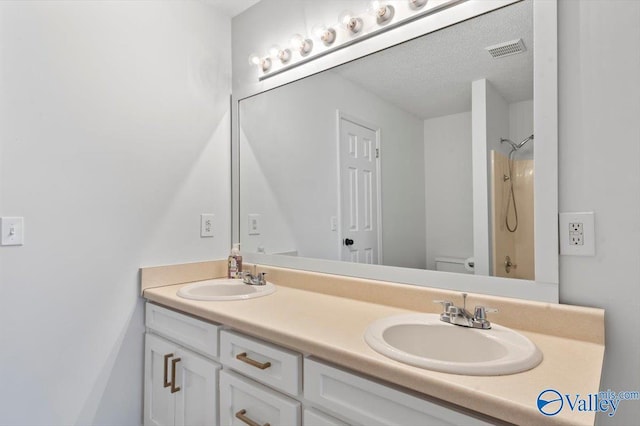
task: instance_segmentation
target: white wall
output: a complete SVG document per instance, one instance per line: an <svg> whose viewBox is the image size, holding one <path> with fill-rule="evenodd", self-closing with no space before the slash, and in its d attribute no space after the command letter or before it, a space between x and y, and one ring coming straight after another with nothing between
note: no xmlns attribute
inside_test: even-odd
<svg viewBox="0 0 640 426"><path fill-rule="evenodd" d="M559 104L560 110L559 159L560 211L594 210L596 214L597 257L562 257L560 264L560 297L562 303L601 307L607 310L607 350L602 383L602 389L633 390L640 389L640 318L640 208L640 123L637 119L640 114L640 26L640 3L633 0L610 1L606 0L577 1L559 0ZM261 48L269 40L284 37L289 30L293 33L312 20L322 21L323 17L335 15L337 7L334 2L312 2L318 12L313 16L293 1L280 3L287 14L276 20L255 19L251 22L254 32L243 31L234 18L234 87L240 87L255 76L246 61L248 49ZM598 422L614 424L635 424L640 416L640 403L628 402L623 404L614 418L601 417ZM264 7L274 8L277 3L263 1Z"/></svg>
<svg viewBox="0 0 640 426"><path fill-rule="evenodd" d="M382 234L384 264L420 268L425 267L423 129L422 120L385 101L335 73L330 72L314 76L242 101L240 105L241 207L241 240L244 251L254 252L260 244L269 253L297 250L299 256L339 260L341 235L330 229L330 217L339 215L338 204L336 118L337 109L381 128ZM247 214L262 214L262 233L255 236L247 235Z"/></svg>
<svg viewBox="0 0 640 426"><path fill-rule="evenodd" d="M491 197L491 178L492 174L491 165L491 150L508 155L511 147L505 143L500 142L501 138L509 137L509 105L499 92L488 80L486 86L486 91L487 149L485 158L486 160L487 185L486 190L488 202L487 212L489 221L487 226L489 237L488 255L489 265L489 271L490 275L496 275L493 266L493 253L491 249L491 236L493 232L493 227L491 219L493 214L493 203Z"/></svg>
<svg viewBox="0 0 640 426"><path fill-rule="evenodd" d="M473 206L471 140L471 112L442 116L425 120L425 172L427 269L435 269L435 257L442 256L465 258L473 256ZM499 128L506 133L501 137L508 137L513 140L530 135L533 128L533 104L532 100L513 103L507 105L499 94L494 93L490 98L496 103L500 113L494 120L500 124ZM508 146L500 145L498 140L491 140L494 149L508 150ZM529 143L522 151L524 157L534 155Z"/></svg>
<svg viewBox="0 0 640 426"><path fill-rule="evenodd" d="M561 1L559 5L559 205L560 211L594 211L596 220L596 257L578 257L560 256L560 301L566 303L606 308L606 353L601 389L640 391L640 228L640 78L640 1L587 1ZM615 417L600 416L598 423L616 425L637 424L640 417L640 401L622 402Z"/></svg>
<svg viewBox="0 0 640 426"><path fill-rule="evenodd" d="M527 101L516 102L509 104L509 137L514 143L519 143L526 138L533 134L534 124L533 115L533 100L525 100ZM535 140L526 143L517 153L515 158L519 160L528 159L533 159L533 155L535 147Z"/></svg>
<svg viewBox="0 0 640 426"><path fill-rule="evenodd" d="M435 269L435 257L443 256L465 258L473 256L473 207L471 141L471 111L424 120L426 217L426 252L428 269Z"/></svg>
<svg viewBox="0 0 640 426"><path fill-rule="evenodd" d="M0 376L3 390L0 400L0 424L87 424L134 425L142 422L143 306L139 293L139 266L207 260L227 255L230 238L229 163L230 20L202 2L6 2L0 2L0 48L2 64L0 79L0 216L24 216L26 231L24 247L0 247ZM204 212L216 213L216 238L199 239L199 215Z"/></svg>
<svg viewBox="0 0 640 426"><path fill-rule="evenodd" d="M509 115L508 104L501 95L487 79L480 79L472 82L472 149L473 175L473 240L475 264L475 274L493 276L492 265L491 235L492 231L490 194L491 170L491 150L508 154L508 150L499 140L509 134Z"/></svg>

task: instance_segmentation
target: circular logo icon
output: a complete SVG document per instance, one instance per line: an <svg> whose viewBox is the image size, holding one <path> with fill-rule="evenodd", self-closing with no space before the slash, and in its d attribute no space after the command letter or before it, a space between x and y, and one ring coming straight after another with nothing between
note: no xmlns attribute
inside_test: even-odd
<svg viewBox="0 0 640 426"><path fill-rule="evenodd" d="M543 391L538 395L537 400L537 408L543 415L548 416L554 416L562 410L563 406L563 399L561 394L557 391L553 389L548 389Z"/></svg>

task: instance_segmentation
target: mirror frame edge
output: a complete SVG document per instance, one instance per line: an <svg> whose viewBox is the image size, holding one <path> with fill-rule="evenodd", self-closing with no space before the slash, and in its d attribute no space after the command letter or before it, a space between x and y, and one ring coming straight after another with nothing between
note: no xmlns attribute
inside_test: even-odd
<svg viewBox="0 0 640 426"><path fill-rule="evenodd" d="M543 149L536 148L534 196L535 281L488 276L472 275L380 265L354 264L331 260L303 258L255 253L242 253L246 262L332 274L476 293L554 303L559 303L558 191L558 79L557 0L533 1L534 33L534 131L537 140L544 140ZM249 90L241 90L239 94L232 94L231 117L231 229L232 243L240 241L240 161L239 144L240 126L239 115L240 107L239 102L243 99L334 67L419 36L410 33L398 41L397 37L388 45L376 47L373 51L364 54L360 48L350 59L339 58L329 61L332 55L319 59L323 64L306 64L286 78L288 73L277 76L268 84L262 83ZM514 3L520 0L493 1L493 6L481 12L476 12L474 16ZM482 286L482 291L477 291L477 285Z"/></svg>

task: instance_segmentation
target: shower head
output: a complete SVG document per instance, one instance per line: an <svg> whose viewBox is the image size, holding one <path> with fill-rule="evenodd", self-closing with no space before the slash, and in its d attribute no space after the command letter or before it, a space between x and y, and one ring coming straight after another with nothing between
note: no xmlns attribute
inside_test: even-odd
<svg viewBox="0 0 640 426"><path fill-rule="evenodd" d="M534 139L534 135L533 134L531 135L522 141L517 145L517 149L519 149L523 147L529 141Z"/></svg>
<svg viewBox="0 0 640 426"><path fill-rule="evenodd" d="M502 143L509 143L512 147L513 151L516 151L523 147L527 142L534 139L534 135L533 134L526 138L518 144L517 144L509 139L505 138L501 138L500 141Z"/></svg>

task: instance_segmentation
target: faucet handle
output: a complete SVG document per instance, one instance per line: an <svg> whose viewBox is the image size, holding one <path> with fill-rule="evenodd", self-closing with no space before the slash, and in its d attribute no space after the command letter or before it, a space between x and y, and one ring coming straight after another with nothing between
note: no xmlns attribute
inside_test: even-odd
<svg viewBox="0 0 640 426"><path fill-rule="evenodd" d="M448 313L450 305L451 306L453 306L453 304L451 301L443 300L433 300L433 303L440 304L444 307L443 308L444 313Z"/></svg>
<svg viewBox="0 0 640 426"><path fill-rule="evenodd" d="M474 318L477 320L486 320L486 313L493 313L498 312L498 309L492 308L487 308L483 306L476 306L474 310Z"/></svg>

